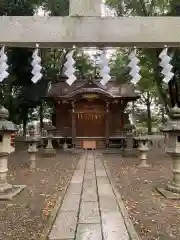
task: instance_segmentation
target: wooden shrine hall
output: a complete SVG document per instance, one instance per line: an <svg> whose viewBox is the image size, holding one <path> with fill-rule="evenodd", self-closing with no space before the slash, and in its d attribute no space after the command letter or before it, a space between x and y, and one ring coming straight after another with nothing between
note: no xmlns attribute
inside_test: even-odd
<svg viewBox="0 0 180 240"><path fill-rule="evenodd" d="M56 128L56 134L61 137L62 141L66 140L68 144L75 148L94 149L99 149L108 147L114 141L118 141L122 137L122 133L124 130L124 125L129 123L129 119L128 114L124 112L128 102L135 101L138 97L131 84L118 84L114 78L108 82L106 86L101 85L100 80L78 78L70 87L63 77L56 84L52 85L47 94L46 99L53 102L55 107L52 119L52 123Z"/></svg>

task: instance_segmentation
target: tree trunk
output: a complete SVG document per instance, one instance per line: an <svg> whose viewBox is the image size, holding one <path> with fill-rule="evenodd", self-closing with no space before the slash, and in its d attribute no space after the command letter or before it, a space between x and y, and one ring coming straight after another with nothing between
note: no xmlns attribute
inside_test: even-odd
<svg viewBox="0 0 180 240"><path fill-rule="evenodd" d="M150 97L148 93L147 95L147 99L146 103L147 109L147 122L148 134L152 134L152 121L151 110L151 106Z"/></svg>
<svg viewBox="0 0 180 240"><path fill-rule="evenodd" d="M43 104L41 101L40 106L39 112L40 116L40 132L42 136L42 129L44 128L43 119Z"/></svg>
<svg viewBox="0 0 180 240"><path fill-rule="evenodd" d="M163 106L161 108L161 121L163 125L166 121L165 116L165 110Z"/></svg>
<svg viewBox="0 0 180 240"><path fill-rule="evenodd" d="M27 118L28 114L25 114L23 118L23 137L26 137L27 131L26 129L27 125Z"/></svg>

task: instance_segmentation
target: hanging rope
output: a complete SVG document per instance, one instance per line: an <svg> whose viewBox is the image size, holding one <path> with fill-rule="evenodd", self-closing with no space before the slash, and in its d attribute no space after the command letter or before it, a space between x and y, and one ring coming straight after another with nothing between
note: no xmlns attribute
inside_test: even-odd
<svg viewBox="0 0 180 240"><path fill-rule="evenodd" d="M9 66L7 64L7 60L8 60L7 56L4 51L5 51L5 46L3 46L0 51L0 82L1 82L10 75L9 74L7 71Z"/></svg>
<svg viewBox="0 0 180 240"><path fill-rule="evenodd" d="M160 66L164 69L160 72L164 75L163 82L167 84L168 84L169 81L173 78L174 74L172 71L171 73L171 71L173 67L170 63L172 59L169 55L168 57L168 49L166 45L165 47L161 53L160 52L159 58L161 59Z"/></svg>
<svg viewBox="0 0 180 240"><path fill-rule="evenodd" d="M100 58L100 77L102 77L102 80L99 82L103 85L106 85L109 81L111 78L110 73L110 69L108 65L109 65L109 59L107 58L107 54L106 50L103 50L101 55Z"/></svg>
<svg viewBox="0 0 180 240"><path fill-rule="evenodd" d="M140 81L141 77L140 73L139 75L140 69L140 67L138 65L140 61L137 57L136 54L137 56L137 50L135 46L134 49L130 54L128 57L128 58L130 61L130 63L128 65L129 68L131 68L130 75L132 77L131 82L135 85Z"/></svg>
<svg viewBox="0 0 180 240"><path fill-rule="evenodd" d="M38 55L39 51L39 46L40 45L36 44L36 49L34 51L32 56L33 60L31 64L33 68L32 72L31 72L33 75L32 79L31 79L33 83L37 83L42 77L43 76L41 72L42 68L40 64L41 64L41 59Z"/></svg>
<svg viewBox="0 0 180 240"><path fill-rule="evenodd" d="M68 81L67 79L66 83L71 86L76 80L77 78L74 74L76 70L74 67L75 62L76 63L74 59L73 58L74 50L73 50L69 52L66 56L67 61L65 62L64 67L66 68L65 73L65 74L68 78Z"/></svg>

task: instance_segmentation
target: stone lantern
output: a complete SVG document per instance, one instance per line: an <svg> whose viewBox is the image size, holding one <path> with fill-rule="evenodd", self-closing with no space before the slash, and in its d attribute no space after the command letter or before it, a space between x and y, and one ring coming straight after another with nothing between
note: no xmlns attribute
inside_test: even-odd
<svg viewBox="0 0 180 240"><path fill-rule="evenodd" d="M149 145L150 141L150 137L148 135L146 136L139 136L134 138L136 141L137 139L138 145L138 150L140 153L140 159L141 161L139 167L150 167L149 163L148 165L147 162L147 158L148 158L147 156L148 152L150 149Z"/></svg>
<svg viewBox="0 0 180 240"><path fill-rule="evenodd" d="M53 136L53 132L56 128L55 126L51 125L46 128L47 132L47 138L48 142L47 146L44 150L44 155L47 157L55 156L56 155L56 151L53 147L52 142Z"/></svg>
<svg viewBox="0 0 180 240"><path fill-rule="evenodd" d="M168 133L168 140L166 148L166 152L171 156L172 160L172 169L173 177L171 183L170 183L164 188L158 188L158 191L162 193L165 197L170 198L180 198L180 108L179 108L175 105L171 110L169 122L168 120L167 124L160 130L163 132Z"/></svg>
<svg viewBox="0 0 180 240"><path fill-rule="evenodd" d="M0 106L0 199L3 200L8 199L10 200L20 192L25 186L23 185L12 185L7 182L8 164L8 158L10 154L10 153L14 152L14 147L12 147L11 140L11 135L17 131L17 129L15 125L11 122L7 120L9 115L9 113L7 109L6 109L2 106Z"/></svg>
<svg viewBox="0 0 180 240"><path fill-rule="evenodd" d="M26 141L29 143L28 152L30 157L29 161L30 159L30 169L35 169L36 167L36 155L38 151L37 146L38 141L39 143L39 138L36 134L35 126L34 125L30 125L29 128L29 135L30 135Z"/></svg>

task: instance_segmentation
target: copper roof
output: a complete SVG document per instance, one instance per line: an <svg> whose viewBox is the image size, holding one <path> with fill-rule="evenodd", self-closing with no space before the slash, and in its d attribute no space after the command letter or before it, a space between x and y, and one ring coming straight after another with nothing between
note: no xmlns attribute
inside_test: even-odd
<svg viewBox="0 0 180 240"><path fill-rule="evenodd" d="M77 80L70 86L67 84L65 80L52 85L52 86L46 96L46 97L51 98L73 98L77 95L88 92L101 94L110 98L125 98L136 99L139 97L135 92L133 86L129 84L119 84L115 81L113 80L108 82L106 86L104 86L100 84L100 80L93 80L95 81L89 80L87 81Z"/></svg>

